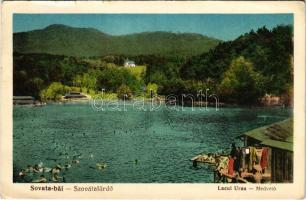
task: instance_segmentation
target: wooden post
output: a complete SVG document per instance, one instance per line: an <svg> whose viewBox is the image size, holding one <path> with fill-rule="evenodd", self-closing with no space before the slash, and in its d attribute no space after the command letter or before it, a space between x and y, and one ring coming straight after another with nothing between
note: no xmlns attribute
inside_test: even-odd
<svg viewBox="0 0 306 200"><path fill-rule="evenodd" d="M197 167L197 161L195 160L193 160L193 167Z"/></svg>

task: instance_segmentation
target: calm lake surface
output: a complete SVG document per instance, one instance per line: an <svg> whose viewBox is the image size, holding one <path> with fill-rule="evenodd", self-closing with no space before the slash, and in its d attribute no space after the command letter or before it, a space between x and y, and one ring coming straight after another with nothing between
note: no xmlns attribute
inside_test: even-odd
<svg viewBox="0 0 306 200"><path fill-rule="evenodd" d="M285 119L292 115L292 109L272 108L220 108L218 112L214 108L204 111L197 108L193 111L188 107L183 111L171 111L165 108L155 112L134 110L131 106L127 105L127 112L113 111L94 111L90 103L51 104L41 107L31 107L15 106L13 114L13 148L14 170L18 171L28 165L35 165L42 161L45 167L52 167L57 164L63 165L71 160L72 156L78 155L80 163L63 172L67 182L80 183L84 182L117 183L184 183L195 182L208 183L213 181L212 169L208 166L203 166L199 169L193 168L190 159L202 152L214 152L229 149L235 137L248 130ZM96 170L96 164L101 161L108 165L104 170ZM241 141L236 138L236 144L242 145Z"/></svg>

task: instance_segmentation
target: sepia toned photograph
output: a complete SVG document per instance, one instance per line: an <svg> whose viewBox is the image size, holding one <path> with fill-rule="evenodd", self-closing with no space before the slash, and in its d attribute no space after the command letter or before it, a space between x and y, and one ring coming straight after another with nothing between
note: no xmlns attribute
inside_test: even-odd
<svg viewBox="0 0 306 200"><path fill-rule="evenodd" d="M2 19L2 48L1 89L0 158L4 171L0 172L0 195L27 198L64 198L68 197L88 198L207 198L240 195L264 198L280 196L300 197L305 194L300 188L304 184L305 136L305 56L304 13L300 10L304 5L297 3L269 2L270 7L251 7L255 2L243 4L243 2L227 3L219 7L212 2L190 2L186 8L187 2L108 2L100 3L86 2L72 5L71 2L36 2L12 2L5 4ZM20 191L19 195L12 195L11 191Z"/></svg>

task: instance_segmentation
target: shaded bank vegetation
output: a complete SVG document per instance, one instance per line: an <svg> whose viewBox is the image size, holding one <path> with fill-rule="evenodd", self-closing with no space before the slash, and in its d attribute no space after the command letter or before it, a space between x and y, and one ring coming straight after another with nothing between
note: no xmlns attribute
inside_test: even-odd
<svg viewBox="0 0 306 200"><path fill-rule="evenodd" d="M291 26L279 26L271 30L264 27L245 34L232 41L222 42L208 51L194 55L185 55L173 53L148 54L144 52L133 55L119 54L113 54L91 57L77 57L65 55L52 55L44 53L28 54L24 52L14 52L14 95L31 95L40 99L57 99L67 91L75 90L92 95L99 95L102 89L106 89L107 95L113 98L120 97L125 90L130 96L140 96L149 97L150 88L160 95L174 94L179 95L186 93L196 95L199 90L209 89L220 97L220 101L241 104L251 104L258 103L258 99L267 94L283 97L287 103L292 98L293 76L293 31ZM128 58L141 67L133 69L123 67L124 60ZM14 43L20 42L14 38Z"/></svg>

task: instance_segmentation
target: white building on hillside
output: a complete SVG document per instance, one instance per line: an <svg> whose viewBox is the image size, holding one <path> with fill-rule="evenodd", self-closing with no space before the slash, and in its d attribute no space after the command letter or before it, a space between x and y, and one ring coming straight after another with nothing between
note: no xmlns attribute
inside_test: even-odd
<svg viewBox="0 0 306 200"><path fill-rule="evenodd" d="M129 59L125 60L124 65L124 67L135 67L136 66L134 61L128 60Z"/></svg>

